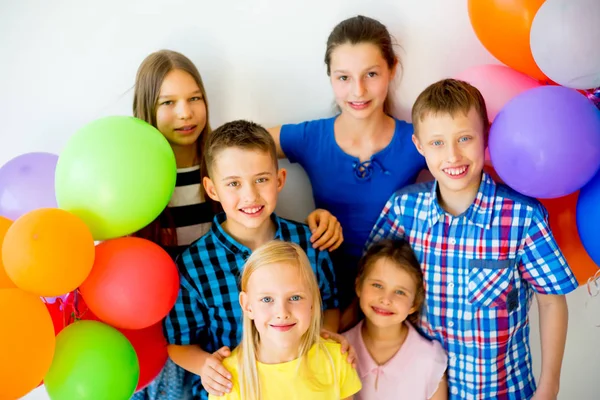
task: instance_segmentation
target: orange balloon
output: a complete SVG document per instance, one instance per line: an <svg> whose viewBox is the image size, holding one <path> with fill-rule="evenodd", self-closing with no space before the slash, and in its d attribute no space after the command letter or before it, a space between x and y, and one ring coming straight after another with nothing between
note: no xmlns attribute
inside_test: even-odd
<svg viewBox="0 0 600 400"><path fill-rule="evenodd" d="M18 218L7 231L2 247L2 256L6 273L17 287L40 296L48 297L59 296L74 290L84 281L91 271L94 260L94 241L89 229L82 220L67 211L51 208L44 208L32 211Z"/></svg>
<svg viewBox="0 0 600 400"><path fill-rule="evenodd" d="M470 21L477 36L486 49L499 60L508 66L539 80L548 80L547 76L542 72L535 62L530 47L530 31L533 20L538 10L545 0L469 0L468 7Z"/></svg>
<svg viewBox="0 0 600 400"><path fill-rule="evenodd" d="M2 327L0 331L0 399L18 399L37 387L48 371L52 362L55 348L55 338L52 320L42 300L36 296L18 289L0 289L0 323Z"/></svg>
<svg viewBox="0 0 600 400"><path fill-rule="evenodd" d="M598 270L598 267L590 257L582 245L577 228L576 219L576 207L579 191L567 196L553 199L541 199L542 204L546 207L549 213L549 221L552 232L570 267L580 285L585 284L589 277L593 276Z"/></svg>
<svg viewBox="0 0 600 400"><path fill-rule="evenodd" d="M8 219L0 216L0 289L9 288L16 288L16 285L12 281L7 275L5 271L4 266L2 262L2 251L1 246L8 228L11 226L12 222Z"/></svg>

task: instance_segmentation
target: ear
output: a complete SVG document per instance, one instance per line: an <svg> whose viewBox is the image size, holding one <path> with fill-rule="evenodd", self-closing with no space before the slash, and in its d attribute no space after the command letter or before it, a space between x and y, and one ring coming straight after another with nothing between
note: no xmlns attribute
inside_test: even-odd
<svg viewBox="0 0 600 400"><path fill-rule="evenodd" d="M358 298L359 297L361 296L362 286L358 278L356 278L355 283L355 292Z"/></svg>
<svg viewBox="0 0 600 400"><path fill-rule="evenodd" d="M413 132L412 139L413 143L420 154L424 156L423 146L422 145L418 137Z"/></svg>
<svg viewBox="0 0 600 400"><path fill-rule="evenodd" d="M390 70L390 75L389 80L390 82L395 78L399 63L398 60L396 60L393 66Z"/></svg>
<svg viewBox="0 0 600 400"><path fill-rule="evenodd" d="M203 180L203 184L205 191L210 198L215 201L220 202L215 186L212 180L208 177L204 177Z"/></svg>
<svg viewBox="0 0 600 400"><path fill-rule="evenodd" d="M241 293L240 291L239 299L240 305L243 311L248 317L248 318L253 319L253 311L251 306L249 300L247 293L242 291Z"/></svg>
<svg viewBox="0 0 600 400"><path fill-rule="evenodd" d="M287 172L285 168L279 168L277 172L277 189L278 193L282 190L285 184L287 176Z"/></svg>

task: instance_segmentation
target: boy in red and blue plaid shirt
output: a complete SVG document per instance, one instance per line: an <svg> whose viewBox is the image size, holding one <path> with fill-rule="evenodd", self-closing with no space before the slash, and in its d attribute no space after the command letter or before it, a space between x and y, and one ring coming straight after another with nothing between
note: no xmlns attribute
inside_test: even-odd
<svg viewBox="0 0 600 400"><path fill-rule="evenodd" d="M386 238L404 238L410 242L422 266L425 282L426 296L419 328L424 335L441 343L449 355L448 379L451 399L555 399L559 390L560 372L566 338L568 314L565 295L577 288L577 283L550 231L547 212L538 201L517 193L504 185L498 184L483 171L484 153L489 127L485 103L480 91L465 82L448 79L430 85L417 99L413 108L414 144L424 157L435 181L409 186L395 193L385 206L367 244ZM533 376L530 352L528 312L534 293L539 307L542 354L542 373L537 387Z"/></svg>

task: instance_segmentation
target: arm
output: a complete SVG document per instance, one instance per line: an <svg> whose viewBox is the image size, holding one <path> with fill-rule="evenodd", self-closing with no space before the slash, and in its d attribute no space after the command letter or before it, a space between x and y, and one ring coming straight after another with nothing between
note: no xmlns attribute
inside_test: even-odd
<svg viewBox="0 0 600 400"><path fill-rule="evenodd" d="M322 209L317 209L312 212L309 215L306 222L311 230L312 235L310 239L313 248L317 248L320 250L327 250L330 252L337 249L343 242L343 236L341 224L339 222L336 217L326 210Z"/></svg>
<svg viewBox="0 0 600 400"><path fill-rule="evenodd" d="M448 398L448 388L446 376L444 374L444 376L440 382L438 388L431 398L428 400L447 400Z"/></svg>
<svg viewBox="0 0 600 400"><path fill-rule="evenodd" d="M556 399L559 391L560 374L566 339L568 320L568 310L566 300L564 295L546 295L537 293L536 298L538 302L541 349L542 353L542 364L541 375L538 387L533 399Z"/></svg>
<svg viewBox="0 0 600 400"><path fill-rule="evenodd" d="M326 331L337 333L339 328L340 317L340 313L339 309L326 309L323 314L323 329L328 330Z"/></svg>
<svg viewBox="0 0 600 400"><path fill-rule="evenodd" d="M269 128L267 130L274 140L276 145L277 152L277 156L279 159L286 158L286 156L283 151L281 147L280 140L281 125L275 127Z"/></svg>

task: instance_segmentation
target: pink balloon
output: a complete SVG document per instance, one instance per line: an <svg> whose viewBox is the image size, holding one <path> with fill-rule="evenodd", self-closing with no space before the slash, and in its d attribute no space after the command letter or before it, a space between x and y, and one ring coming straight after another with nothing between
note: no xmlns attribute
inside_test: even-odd
<svg viewBox="0 0 600 400"><path fill-rule="evenodd" d="M530 89L542 86L539 82L524 74L502 65L490 65L492 64L472 67L456 75L455 79L466 81L477 88L482 94L485 100L490 121L492 121L507 102L519 94Z"/></svg>

